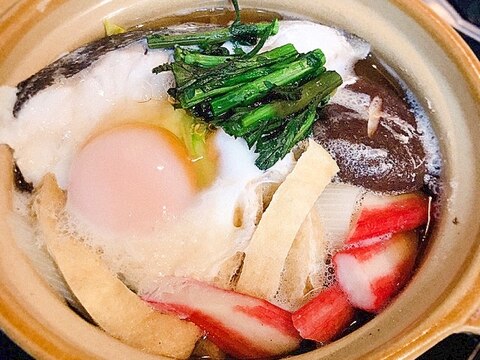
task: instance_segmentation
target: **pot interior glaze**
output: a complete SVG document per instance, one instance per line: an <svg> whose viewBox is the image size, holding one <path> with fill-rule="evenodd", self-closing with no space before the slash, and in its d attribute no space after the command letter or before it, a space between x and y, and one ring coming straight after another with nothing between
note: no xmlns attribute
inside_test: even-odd
<svg viewBox="0 0 480 360"><path fill-rule="evenodd" d="M477 200L480 195L480 138L480 65L473 54L456 34L418 1L398 0L393 1L341 0L334 1L242 0L241 5L245 7L265 9L312 20L344 29L368 40L376 53L392 66L414 92L429 114L440 141L444 160L445 198L440 217L420 268L406 289L386 310L355 332L316 351L294 357L299 359L404 358L413 358L452 332L467 329L478 332L478 320L468 319L480 305L480 275L480 206ZM199 9L228 6L227 1L161 0L94 0L76 1L60 0L28 1L24 0L9 8L1 19L0 40L0 84L14 85L43 67L63 53L103 35L102 19L109 17L113 22L126 27L160 17ZM37 358L153 359L158 358L124 345L83 320L60 301L34 271L24 256L16 247L7 222L0 220L0 242L3 250L0 255L0 320L2 328L18 343Z"/></svg>

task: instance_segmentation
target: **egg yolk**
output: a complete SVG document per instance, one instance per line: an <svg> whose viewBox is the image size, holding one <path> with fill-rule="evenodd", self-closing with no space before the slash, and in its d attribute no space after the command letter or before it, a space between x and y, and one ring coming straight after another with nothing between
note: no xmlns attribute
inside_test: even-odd
<svg viewBox="0 0 480 360"><path fill-rule="evenodd" d="M196 182L192 165L182 144L173 134L164 129L148 125L126 125L109 130L90 140L77 155L73 162L68 187L68 210L98 228L118 234L143 234L151 232L160 222L177 217L191 202L196 192Z"/></svg>

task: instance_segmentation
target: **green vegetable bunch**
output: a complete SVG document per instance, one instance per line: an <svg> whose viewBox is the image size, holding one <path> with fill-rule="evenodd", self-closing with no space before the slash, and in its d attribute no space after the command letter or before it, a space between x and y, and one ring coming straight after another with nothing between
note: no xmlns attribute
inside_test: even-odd
<svg viewBox="0 0 480 360"><path fill-rule="evenodd" d="M210 31L185 34L153 35L147 38L150 48L174 48L174 63L164 64L152 70L156 73L172 70L176 81L176 88L170 89L169 93L175 100L174 106L185 109L195 117L219 127L232 136L244 138L250 147L254 147L258 157L255 164L261 169L267 169L281 159L299 142L311 134L318 108L325 104L331 95L342 82L340 75L333 71L325 71L325 55L319 48L301 55L292 44L287 44L262 53L258 53L263 46L268 37L278 32L278 20L267 23L244 24L240 22L238 4L234 1L237 17L229 28L216 28ZM228 41L232 42L235 51L233 56L221 45ZM254 47L246 54L242 49L242 44Z"/></svg>

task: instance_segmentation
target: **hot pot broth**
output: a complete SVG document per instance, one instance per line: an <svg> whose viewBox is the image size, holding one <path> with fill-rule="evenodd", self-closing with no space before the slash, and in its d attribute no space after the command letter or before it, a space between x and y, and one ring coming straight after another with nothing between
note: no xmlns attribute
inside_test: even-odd
<svg viewBox="0 0 480 360"><path fill-rule="evenodd" d="M355 68L356 75L360 77L365 78L367 82L394 94L399 98L408 100L410 109L415 109L415 116L423 122L423 128L431 138L428 144L429 149L423 153L423 157L428 157L429 164L422 173L427 179L421 187L417 184L407 186L408 191L393 187L381 192L390 194L389 195L421 190L424 194L423 196L432 198L436 200L440 194L439 188L440 184L439 178L440 174L438 150L438 146L429 126L426 123L428 120L413 96L397 76L393 73L391 69L383 65L374 55L370 54L367 58L356 63ZM224 25L230 21L233 17L233 13L228 11L220 10L216 11L209 11L194 13L189 15L172 17L161 19L152 23L145 24L137 28L141 29L155 29L159 27L181 24L188 22L210 23ZM342 313L341 316L344 316L343 324L341 329L336 329L328 340L315 342L311 340L304 340L301 347L295 350L295 353L307 351L319 344L325 343L344 335L360 326L371 318L379 310L366 307L368 311L360 310L356 307L348 316ZM336 253L344 251L331 245L324 260L327 265L321 269L326 273L322 274L323 284L325 287L332 287L337 281L333 264L333 258ZM418 263L424 245L427 240L426 231L432 224L426 224L421 221L415 231L419 239L419 245L415 250L414 261ZM270 13L245 10L242 13L242 20L256 22L260 21L269 21L279 15ZM72 234L78 235L87 243L101 252L105 251L97 242L91 242L90 235L90 231L84 232L75 228L79 224L74 224L73 229L70 224L62 231ZM119 274L122 279L126 277L125 283L135 291L138 291L143 285L141 281L132 281L132 278L128 279L129 275L127 269L121 266L113 266L115 272ZM27 212L30 205L30 195L23 195L17 194L17 207L21 216L28 216ZM268 179L267 183L274 183L274 188L270 190L272 192L284 181L286 176L292 172L292 164L287 165L279 171L284 174L274 180ZM319 289L314 287L311 283L305 285L305 297L302 301L302 305L307 303L319 293ZM292 312L299 309L299 303L294 304L287 301L287 296L282 298L275 298L276 304L287 308ZM181 312L177 309L160 306L153 304L159 308L163 312L180 314L181 318L188 318L192 321L192 316ZM217 159L217 155L214 154L210 156L206 156L216 169L214 172L217 175L222 172L219 163L222 161ZM354 209L358 212L364 203L364 199L369 196L362 193L353 202ZM346 181L355 185L360 185L355 178L345 175L337 176L334 181L344 182ZM324 121L329 115L327 106L319 115L319 122ZM229 278L227 283L217 282L216 286L232 288L232 278ZM207 356L213 354L211 348L213 348L217 351L216 347L208 343L207 347L203 342ZM332 148L327 145L326 147L334 158L341 163L342 161ZM23 185L19 186L19 190L29 190L28 186L24 186L26 182L19 177L17 183ZM354 244L346 247L348 251L352 250L355 258L354 250L358 247L371 246ZM242 278L241 267L236 269L234 276L234 282L238 281L238 274ZM199 346L194 356L205 356ZM64 294L73 304L81 309L71 296ZM374 196L378 195L378 190L385 190L375 188L370 195ZM223 344L220 340L220 347L229 349L228 345ZM409 266L408 276L411 276L413 266ZM271 199L266 199L263 205L266 207ZM235 258L239 252L227 254ZM214 145L210 144L211 147L210 152L215 152ZM410 206L407 200L407 204L401 204L400 207L406 207ZM425 204L425 198L416 203ZM407 280L403 279L398 281L403 285ZM373 238L384 234L373 234L371 237ZM391 239L381 239L380 242L387 242ZM219 341L215 338L211 338L214 343ZM153 120L150 120L146 122L150 126ZM189 284L181 284L182 289ZM315 127L313 133L313 137L316 137ZM396 289L391 296L392 296L400 289ZM322 138L318 140L323 146ZM248 232L248 236L251 236L252 232ZM398 244L404 241L399 239ZM155 299L148 300L153 303ZM195 288L195 283L190 285ZM110 258L109 265L112 266ZM350 113L351 108L346 112ZM239 356L244 357L244 353ZM207 181L208 185L212 182ZM183 120L175 120L180 122ZM195 215L199 215L198 211Z"/></svg>

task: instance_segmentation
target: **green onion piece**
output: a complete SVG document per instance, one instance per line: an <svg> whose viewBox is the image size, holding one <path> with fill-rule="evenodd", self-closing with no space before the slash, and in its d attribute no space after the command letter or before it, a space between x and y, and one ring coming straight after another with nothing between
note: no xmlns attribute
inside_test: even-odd
<svg viewBox="0 0 480 360"><path fill-rule="evenodd" d="M230 130L236 136L242 136L247 133L258 124L274 119L284 118L290 115L298 112L306 107L316 98L323 99L332 93L336 88L342 84L342 79L340 75L334 71L327 71L305 84L301 88L301 98L297 101L275 101L254 109L241 118L235 120L236 126Z"/></svg>
<svg viewBox="0 0 480 360"><path fill-rule="evenodd" d="M270 22L260 22L262 23L248 24L237 24L231 27L217 28L203 32L198 32L170 34L156 34L147 36L147 43L149 47L153 49L160 48L173 48L176 46L189 46L194 45L203 46L211 44L221 44L230 41L244 41L248 43L254 39L256 41L259 36L272 26ZM278 31L278 27L273 29L274 31Z"/></svg>
<svg viewBox="0 0 480 360"><path fill-rule="evenodd" d="M103 21L105 32L106 36L110 36L119 34L127 32L126 31L124 28L117 25L113 23L107 18L106 17Z"/></svg>
<svg viewBox="0 0 480 360"><path fill-rule="evenodd" d="M322 67L325 62L325 56L321 50L317 49L306 54L286 67L246 84L234 91L214 99L210 102L212 114L217 117L238 106L247 106L262 98L275 86L281 86L289 84L299 80L310 73Z"/></svg>
<svg viewBox="0 0 480 360"><path fill-rule="evenodd" d="M256 151L259 155L255 162L255 163L259 169L265 170L271 167L279 160L285 157L296 144L307 137L312 131L313 125L316 119L316 111L318 103L311 103L307 108L298 115L290 119L283 130L279 133L274 134L274 136L267 136L258 140L256 144Z"/></svg>

